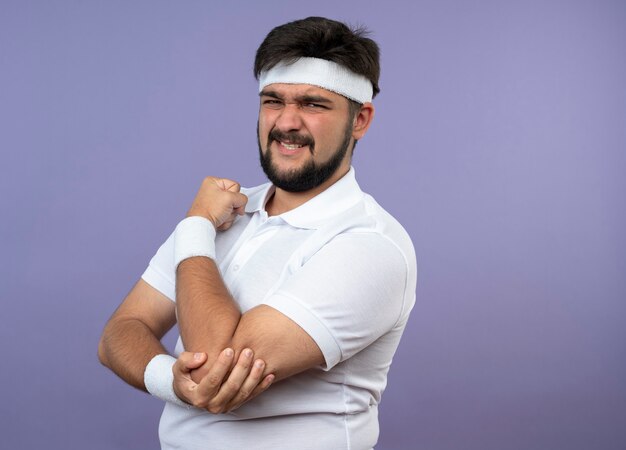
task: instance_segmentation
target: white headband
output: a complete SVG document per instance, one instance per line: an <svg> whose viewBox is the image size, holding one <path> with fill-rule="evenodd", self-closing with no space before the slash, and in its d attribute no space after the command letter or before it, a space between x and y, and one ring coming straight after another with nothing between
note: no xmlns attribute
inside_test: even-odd
<svg viewBox="0 0 626 450"><path fill-rule="evenodd" d="M357 74L338 64L327 60L317 58L303 57L290 64L281 62L269 70L261 72L259 82L259 93L265 86L275 83L298 84L307 84L320 87L344 96L359 103L372 102L373 87L371 82L364 76Z"/></svg>

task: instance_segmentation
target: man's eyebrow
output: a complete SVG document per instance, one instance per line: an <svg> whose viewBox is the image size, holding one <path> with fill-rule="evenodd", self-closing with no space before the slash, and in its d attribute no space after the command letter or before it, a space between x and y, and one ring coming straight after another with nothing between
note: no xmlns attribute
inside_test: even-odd
<svg viewBox="0 0 626 450"><path fill-rule="evenodd" d="M269 90L264 90L259 93L259 96L266 96L282 100L282 96L281 96L277 93L275 91Z"/></svg>
<svg viewBox="0 0 626 450"><path fill-rule="evenodd" d="M332 103L332 100L322 96L314 95L302 95L304 96L297 97L296 100L301 103Z"/></svg>
<svg viewBox="0 0 626 450"><path fill-rule="evenodd" d="M308 95L304 95L298 96L294 99L299 103L324 103L329 104L334 102L326 97L318 95ZM264 90L259 93L259 96L265 96L281 100L284 100L283 96L272 90Z"/></svg>

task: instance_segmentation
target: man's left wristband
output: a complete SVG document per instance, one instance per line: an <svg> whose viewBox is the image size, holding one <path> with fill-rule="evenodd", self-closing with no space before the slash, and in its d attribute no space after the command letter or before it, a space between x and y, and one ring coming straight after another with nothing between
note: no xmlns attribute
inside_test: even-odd
<svg viewBox="0 0 626 450"><path fill-rule="evenodd" d="M173 403L179 406L189 408L190 405L182 401L175 393L173 387L174 376L173 375L173 367L176 361L172 356L165 354L158 354L152 358L145 368L144 375L144 382L146 389L150 394L167 402Z"/></svg>
<svg viewBox="0 0 626 450"><path fill-rule="evenodd" d="M176 227L174 239L174 257L175 269L184 260L192 257L201 256L215 259L215 243L216 231L214 225L206 218L199 216L192 216L184 219Z"/></svg>

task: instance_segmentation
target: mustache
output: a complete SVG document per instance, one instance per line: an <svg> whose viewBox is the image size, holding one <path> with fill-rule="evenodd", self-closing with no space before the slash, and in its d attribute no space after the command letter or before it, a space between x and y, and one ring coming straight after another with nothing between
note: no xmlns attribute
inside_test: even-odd
<svg viewBox="0 0 626 450"><path fill-rule="evenodd" d="M301 135L296 132L290 132L284 133L277 129L273 129L269 134L268 145L273 141L284 142L288 142L297 145L308 146L312 153L314 148L315 143L312 137L304 135Z"/></svg>

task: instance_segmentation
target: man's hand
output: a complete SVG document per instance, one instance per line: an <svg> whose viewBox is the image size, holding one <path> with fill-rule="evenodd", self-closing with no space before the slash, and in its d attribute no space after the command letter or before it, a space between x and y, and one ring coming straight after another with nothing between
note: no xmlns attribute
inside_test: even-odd
<svg viewBox="0 0 626 450"><path fill-rule="evenodd" d="M176 395L184 401L196 407L205 409L214 414L229 412L236 409L244 403L267 389L274 379L273 373L262 378L265 362L259 359L253 362L253 352L248 349L242 351L237 363L232 369L234 354L233 349L227 349L222 352L205 377L197 385L191 378L190 371L197 368L205 363L207 357L206 353L196 353L186 352L182 353L173 367L174 379L173 387Z"/></svg>
<svg viewBox="0 0 626 450"><path fill-rule="evenodd" d="M204 217L211 221L217 230L223 231L229 228L237 215L243 215L245 212L245 206L248 200L246 196L240 192L240 185L236 182L225 178L205 177L191 207L188 212L186 217L195 216L199 216Z"/></svg>

